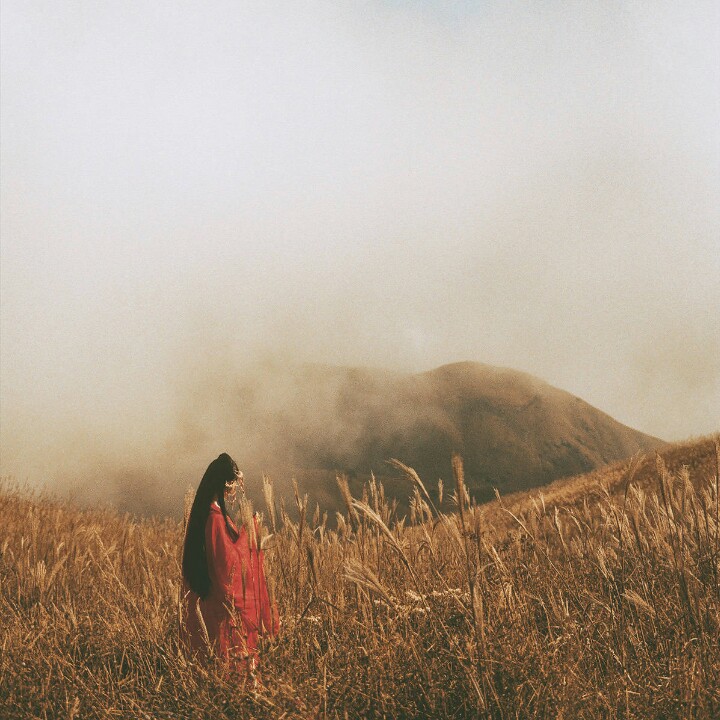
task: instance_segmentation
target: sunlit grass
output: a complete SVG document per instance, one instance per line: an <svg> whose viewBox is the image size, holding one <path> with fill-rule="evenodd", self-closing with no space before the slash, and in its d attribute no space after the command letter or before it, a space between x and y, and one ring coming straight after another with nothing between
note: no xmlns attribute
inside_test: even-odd
<svg viewBox="0 0 720 720"><path fill-rule="evenodd" d="M462 464L455 461L455 479L446 479L444 492L455 494L457 513L440 515L433 507L427 483L402 465L412 497L410 517L399 521L380 484L371 480L359 499L341 482L347 508L331 529L320 511L309 517L306 498L298 488L291 513L276 503L269 478L264 485L267 565L284 624L279 640L262 648L264 686L255 692L231 684L219 668L198 666L186 659L178 643L182 522L155 519L135 520L108 510L87 511L4 484L0 492L0 711L1 717L215 717L566 717L713 718L720 713L720 531L717 436L669 448L659 460L652 456L479 506L470 502L462 483Z"/></svg>

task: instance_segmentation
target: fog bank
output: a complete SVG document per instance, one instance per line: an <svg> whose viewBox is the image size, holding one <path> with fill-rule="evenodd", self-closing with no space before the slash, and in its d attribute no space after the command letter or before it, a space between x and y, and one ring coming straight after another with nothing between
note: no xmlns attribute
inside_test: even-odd
<svg viewBox="0 0 720 720"><path fill-rule="evenodd" d="M463 359L525 370L581 397L626 424L669 441L717 431L720 417L720 108L720 11L715 3L552 3L538 7L510 7L502 3L309 2L112 4L107 7L11 0L3 3L0 45L2 194L0 212L0 473L61 487L99 487L113 502L154 477L161 497L165 483L195 485L208 462L221 451L247 455L262 443L262 428L244 426L239 386L257 367L312 362L416 371ZM261 385L275 408L292 402L281 386Z"/></svg>

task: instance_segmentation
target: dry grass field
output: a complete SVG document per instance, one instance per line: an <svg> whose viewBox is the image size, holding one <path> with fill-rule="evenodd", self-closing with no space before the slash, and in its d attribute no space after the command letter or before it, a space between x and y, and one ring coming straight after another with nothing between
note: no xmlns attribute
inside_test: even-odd
<svg viewBox="0 0 720 720"><path fill-rule="evenodd" d="M181 522L158 519L136 520L109 510L86 510L6 484L0 488L0 718L360 718L364 717L619 718L716 718L720 716L720 529L718 468L720 435L670 447L654 455L478 506L467 500L459 458L443 492L456 496L456 514L437 514L424 481L407 469L412 516L399 522L380 485L370 484L360 499L345 494L347 509L330 527L326 517L309 510L301 490L294 499L293 522L266 485L264 514L266 557L284 624L280 638L262 648L264 684L254 690L230 681L219 666L200 666L187 660L178 643Z"/></svg>

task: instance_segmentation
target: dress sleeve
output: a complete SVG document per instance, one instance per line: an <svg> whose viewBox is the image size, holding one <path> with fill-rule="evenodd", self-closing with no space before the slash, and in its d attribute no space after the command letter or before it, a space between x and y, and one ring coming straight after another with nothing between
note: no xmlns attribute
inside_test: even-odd
<svg viewBox="0 0 720 720"><path fill-rule="evenodd" d="M227 531L222 515L215 513L210 513L206 530L206 548L210 580L216 591L225 601L233 605L237 604L237 590L240 583L240 569L238 565L238 557Z"/></svg>

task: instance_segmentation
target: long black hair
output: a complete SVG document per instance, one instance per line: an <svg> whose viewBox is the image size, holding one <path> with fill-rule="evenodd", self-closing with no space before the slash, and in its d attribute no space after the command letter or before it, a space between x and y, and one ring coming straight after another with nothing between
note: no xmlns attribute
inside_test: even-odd
<svg viewBox="0 0 720 720"><path fill-rule="evenodd" d="M225 484L234 480L238 474L238 466L228 454L223 453L210 463L202 478L195 495L186 530L183 552L182 565L183 576L190 588L203 599L208 595L211 586L206 553L205 529L212 501L217 500L223 515L227 529L233 539L237 539L237 533L229 524L224 498Z"/></svg>

